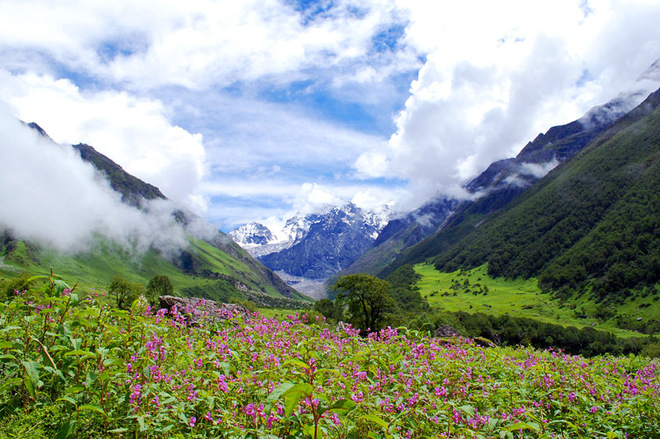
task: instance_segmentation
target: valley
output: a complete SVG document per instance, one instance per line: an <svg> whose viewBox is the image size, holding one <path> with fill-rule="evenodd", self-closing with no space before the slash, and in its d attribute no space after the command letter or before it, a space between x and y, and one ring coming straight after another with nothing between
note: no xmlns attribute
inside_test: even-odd
<svg viewBox="0 0 660 439"><path fill-rule="evenodd" d="M162 437L319 438L481 438L660 437L660 369L660 90L660 60L617 96L571 122L552 127L526 144L515 157L499 158L452 190L439 191L412 209L395 211L389 202L368 208L321 191L316 184L302 184L309 198L290 201L303 209L289 217L264 218L274 229L254 220L225 233L182 203L169 199L159 188L136 177L88 144L58 144L36 123L7 122L18 139L7 146L16 157L43 157L40 170L54 179L63 174L61 198L76 207L54 203L47 196L23 218L8 211L0 231L0 438ZM171 295L189 299L173 307L159 297ZM260 168L254 175L278 174L282 167ZM232 185L208 185L218 196Z"/></svg>

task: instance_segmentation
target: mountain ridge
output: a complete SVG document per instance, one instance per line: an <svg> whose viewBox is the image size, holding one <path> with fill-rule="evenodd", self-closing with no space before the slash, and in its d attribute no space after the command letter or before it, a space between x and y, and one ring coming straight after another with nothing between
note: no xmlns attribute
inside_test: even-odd
<svg viewBox="0 0 660 439"><path fill-rule="evenodd" d="M558 165L570 159L611 127L615 122L637 108L660 84L660 59L650 66L630 88L602 105L593 107L578 119L566 124L552 127L526 144L516 156L494 162L480 174L466 184L465 188L475 198L458 202L455 209L448 215L437 219L438 227L428 232L422 239L429 238L441 228L453 228L452 233L446 234L446 243L435 243L446 246L456 241L473 227L478 226L489 215L501 209L522 194ZM420 239L415 244L421 244L415 249L402 243L391 243L390 247L398 251L386 253L378 263L364 264L358 258L357 267L366 267L372 275L386 276L402 265L396 260L421 259L430 253ZM388 259L390 263L384 264L382 259ZM437 203L437 199L426 204ZM366 251L365 257L371 255Z"/></svg>
<svg viewBox="0 0 660 439"><path fill-rule="evenodd" d="M628 299L633 292L653 288L660 280L660 256L655 249L660 245L660 203L658 199L660 167L660 88L634 109L623 116L573 157L560 165L531 189L478 227L474 227L461 236L460 242L451 240L452 227L439 231L412 250L398 262L415 263L432 258L437 269L446 272L488 264L488 274L495 277L522 278L539 277L539 283L561 299L566 299L575 294L587 294L590 300L620 303Z"/></svg>
<svg viewBox="0 0 660 439"><path fill-rule="evenodd" d="M233 300L248 297L263 303L290 300L310 300L282 280L273 272L253 258L219 230L213 228L196 215L173 204L167 205L168 211L157 214L170 216L172 221L190 235L188 244L173 252L150 248L144 253L130 252L107 240L95 239L92 247L72 255L65 255L33 243L21 241L13 237L9 229L3 231L0 246L0 256L3 261L0 270L11 277L19 270L40 271L44 265L52 265L55 269L80 278L75 279L81 283L98 286L106 284L115 271L133 279L145 282L150 280L144 276L157 274L159 269L176 279L179 294L200 294L210 299ZM82 143L69 146L77 152L81 160L92 165L101 178L107 181L111 189L119 195L123 204L142 211L147 215L152 215L150 203L154 201L171 203L163 193L156 187L129 174L119 165L89 145ZM52 145L57 145L37 123L24 124L35 131ZM203 239L192 238L202 230ZM207 285L200 290L200 285ZM87 262L91 267L85 268Z"/></svg>

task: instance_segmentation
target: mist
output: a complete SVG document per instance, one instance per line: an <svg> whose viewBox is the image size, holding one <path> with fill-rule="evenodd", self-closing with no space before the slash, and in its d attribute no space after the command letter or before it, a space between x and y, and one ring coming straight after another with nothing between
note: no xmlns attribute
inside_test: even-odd
<svg viewBox="0 0 660 439"><path fill-rule="evenodd" d="M9 231L16 238L32 241L65 253L73 254L90 250L99 238L109 239L131 252L142 253L153 247L167 254L173 254L188 245L187 232L174 218L172 213L177 207L168 200L149 201L142 211L122 203L120 194L113 191L105 177L90 164L83 161L76 150L69 145L57 144L22 123L11 115L9 109L0 101L0 161L2 168L0 175L0 197L2 204L0 211L0 229ZM209 234L209 229L196 223L191 225L191 229L205 234Z"/></svg>

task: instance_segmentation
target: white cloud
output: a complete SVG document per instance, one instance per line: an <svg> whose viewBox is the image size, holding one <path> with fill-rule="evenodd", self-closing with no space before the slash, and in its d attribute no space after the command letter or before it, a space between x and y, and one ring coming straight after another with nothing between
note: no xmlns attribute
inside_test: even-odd
<svg viewBox="0 0 660 439"><path fill-rule="evenodd" d="M356 2L340 1L320 19L305 20L290 4L275 0L218 1L200 0L177 2L116 0L111 3L100 0L88 0L83 4L71 1L53 3L46 0L24 0L3 5L3 13L0 19L0 40L8 47L34 49L29 60L13 58L14 63L22 66L52 57L57 63L86 70L90 74L108 81L124 83L140 90L174 84L195 89L202 89L212 85L228 85L238 80L249 81L264 77L287 82L308 75L302 72L309 67L323 72L348 62L359 62L368 56L372 37L384 25L398 20L391 1Z"/></svg>
<svg viewBox="0 0 660 439"><path fill-rule="evenodd" d="M199 213L203 213L205 205L197 187L205 172L205 154L201 134L192 134L180 127L172 125L168 119L167 111L160 101L146 98L138 98L125 92L105 91L82 91L68 80L62 79L57 80L47 75L26 74L15 76L0 70L0 98L12 104L15 116L27 122L36 121L57 143L87 143L122 166L126 171L160 188L167 197Z"/></svg>
<svg viewBox="0 0 660 439"><path fill-rule="evenodd" d="M388 145L364 153L354 162L358 172L370 176L395 176L410 181L415 205L438 192L456 192L458 184L464 184L495 160L515 155L527 142L554 125L565 123L578 118L592 106L606 102L624 88L623 77L630 82L660 56L660 6L651 2L594 1L587 3L569 0L548 2L508 1L426 2L421 0L401 2L402 7L409 7L411 19L406 38L409 44L428 56L416 79L411 85L410 96L396 120L397 128Z"/></svg>
<svg viewBox="0 0 660 439"><path fill-rule="evenodd" d="M534 176L534 177L539 179L545 176L559 164L558 160L555 158L548 162L539 164L535 163L522 163L521 170L521 174Z"/></svg>
<svg viewBox="0 0 660 439"><path fill-rule="evenodd" d="M33 240L64 252L78 252L88 250L98 235L114 241L132 251L142 252L153 246L168 253L187 246L184 230L175 221L171 214L173 207L168 201L155 201L149 204L149 214L121 203L119 194L113 191L106 180L101 177L90 164L83 162L78 154L71 146L56 144L42 137L35 131L21 124L10 113L6 105L2 104L0 108L0 158L3 164L3 171L0 175L0 198L3 202L0 212L0 229L9 229L17 238Z"/></svg>
<svg viewBox="0 0 660 439"><path fill-rule="evenodd" d="M87 142L137 176L160 187L168 197L201 211L212 194L232 192L246 201L272 196L281 202L277 207L254 206L249 211L210 205L206 215L233 219L253 213L270 216L292 206L304 182L346 199L360 199L359 193L371 189L370 199L377 196L413 207L438 191L459 193L459 186L494 160L514 155L526 142L551 126L576 119L590 107L607 101L660 55L659 6L656 1L588 0L527 1L523 0L444 2L421 0L338 0L330 10L315 16L295 9L291 2L274 0L162 2L158 0L76 1L22 0L3 4L0 27L0 98L9 101L16 116L40 123L57 141ZM353 126L340 105L336 114L314 111L313 96L326 96L342 104L359 106L364 113L391 111L401 94L401 76L419 70L404 108L394 117L395 133L366 134ZM374 38L395 26L406 28L401 38L379 52L374 50ZM291 91L290 85L303 83L308 91L284 97L287 104L264 103L263 93ZM410 181L408 192L383 187L369 181L382 176ZM229 98L225 87L237 92Z"/></svg>

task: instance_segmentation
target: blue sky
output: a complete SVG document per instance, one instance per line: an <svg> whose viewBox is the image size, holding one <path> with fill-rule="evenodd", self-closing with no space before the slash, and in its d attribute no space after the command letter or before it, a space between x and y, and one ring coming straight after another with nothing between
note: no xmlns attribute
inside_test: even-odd
<svg viewBox="0 0 660 439"><path fill-rule="evenodd" d="M580 0L431 2L422 0L306 1L272 0L163 2L156 0L83 1L4 0L0 20L0 102L18 119L37 122L59 143L89 143L135 175L160 187L168 197L196 211L225 232L249 220L275 224L299 212L309 212L329 202L352 201L367 209L386 204L401 212L415 207L437 193L461 195L460 187L494 160L512 156L541 131L579 117L591 107L613 98L660 56L660 6L657 1Z"/></svg>

